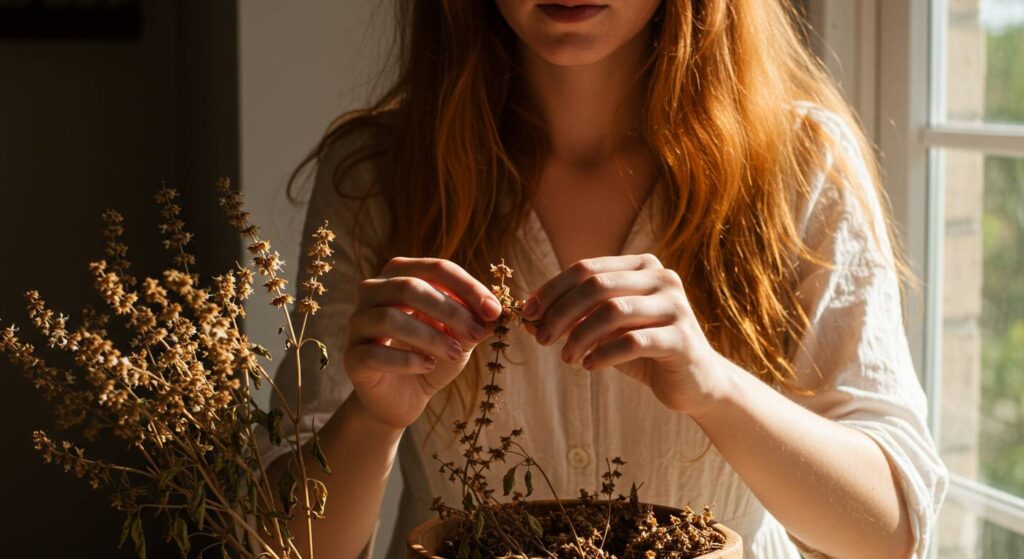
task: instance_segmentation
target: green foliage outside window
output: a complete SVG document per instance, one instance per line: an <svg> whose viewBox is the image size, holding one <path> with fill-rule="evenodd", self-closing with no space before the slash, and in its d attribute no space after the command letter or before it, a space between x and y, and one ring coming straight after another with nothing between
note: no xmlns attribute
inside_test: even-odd
<svg viewBox="0 0 1024 559"><path fill-rule="evenodd" d="M1018 496L1024 496L1024 158L989 156L985 161L983 236L984 262L982 333L982 402L979 438L979 460L981 481ZM1024 26L1016 26L1008 29L988 30L985 121L1024 124ZM1024 536L986 523L980 534L978 557L1024 557Z"/></svg>

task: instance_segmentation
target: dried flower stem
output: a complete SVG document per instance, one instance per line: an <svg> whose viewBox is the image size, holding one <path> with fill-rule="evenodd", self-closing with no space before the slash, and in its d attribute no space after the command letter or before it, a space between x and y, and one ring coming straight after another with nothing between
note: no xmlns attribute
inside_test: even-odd
<svg viewBox="0 0 1024 559"><path fill-rule="evenodd" d="M314 547L312 523L314 513L311 503L307 470L300 440L299 414L303 408L302 399L302 373L301 348L307 340L304 336L309 316L316 313L319 307L314 298L325 291L320 279L332 268L326 260L332 253L329 243L334 239L334 234L328 229L326 221L315 233L309 254L312 258L307 270L310 278L302 285L307 294L299 302L299 310L304 317L298 337L287 308L295 299L282 291L287 282L277 274L282 263L277 252L270 253L270 243L258 237L258 228L248 222L249 214L243 210L240 193L233 192L227 179L222 179L217 185L222 195L221 204L225 209L232 224L250 240L249 250L254 254L254 260L259 270L267 279L264 285L275 296L271 304L282 309L288 332L288 347L294 351L295 364L296 394L295 410L286 410L294 425L292 442L293 455L300 472L306 522L306 528L310 559L314 557ZM326 351L321 341L313 340L320 346L322 354L322 364L326 365ZM268 380L285 402L274 381L266 375Z"/></svg>

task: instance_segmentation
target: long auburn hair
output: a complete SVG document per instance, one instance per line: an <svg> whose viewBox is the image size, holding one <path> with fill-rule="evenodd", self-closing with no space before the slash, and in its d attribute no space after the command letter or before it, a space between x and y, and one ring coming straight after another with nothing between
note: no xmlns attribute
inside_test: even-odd
<svg viewBox="0 0 1024 559"><path fill-rule="evenodd" d="M676 270L683 279L696 314L717 350L767 382L800 391L789 353L809 323L796 299L795 265L816 256L802 244L792 202L810 189L814 169L842 176L844 165L833 138L810 119L797 120L792 103L804 99L840 116L853 131L879 197L884 201L874 154L851 111L827 73L801 40L799 16L786 0L663 0L649 27L651 50L634 83L642 101L640 127L669 201L662 208L665 226L654 252L666 267ZM371 107L341 115L292 176L288 190L303 167L319 160L334 142L353 137L374 137L347 151L332 171L336 190L359 205L370 196L383 196L392 226L383 247L374 254L376 270L393 255L449 258L480 278L487 278L488 264L508 254L515 230L526 216L531 189L546 143L544 127L525 92L517 66L516 37L491 0L397 0L398 79ZM455 395L469 415L483 374L472 362L444 399L443 410ZM344 188L347 175L364 162L375 162L375 191L357 196ZM502 214L498 196L509 196L508 211ZM826 170L825 151L840 161ZM883 231L894 239L887 219ZM892 255L902 274L902 258ZM353 222L352 233L359 236L361 228Z"/></svg>

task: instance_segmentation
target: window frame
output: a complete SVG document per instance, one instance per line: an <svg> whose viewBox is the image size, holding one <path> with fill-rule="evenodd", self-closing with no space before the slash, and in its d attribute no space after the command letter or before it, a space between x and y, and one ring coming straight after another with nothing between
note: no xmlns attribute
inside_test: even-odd
<svg viewBox="0 0 1024 559"><path fill-rule="evenodd" d="M907 330L915 365L929 399L929 425L937 445L942 437L939 408L941 402L942 358L943 217L944 195L942 161L937 151L944 148L999 155L1024 156L1024 126L981 123L946 122L944 107L944 44L947 21L947 0L890 0L877 3L877 52L886 54L877 58L877 119L874 123L886 186L913 272L921 282L922 290L909 289ZM1024 535L1024 498L951 472L947 500L978 515L981 519L1016 533Z"/></svg>

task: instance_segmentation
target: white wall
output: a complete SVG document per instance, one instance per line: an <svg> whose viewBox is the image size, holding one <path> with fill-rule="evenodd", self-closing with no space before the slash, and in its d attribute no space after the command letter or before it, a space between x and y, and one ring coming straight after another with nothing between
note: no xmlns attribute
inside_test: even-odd
<svg viewBox="0 0 1024 559"><path fill-rule="evenodd" d="M288 175L315 144L331 120L340 113L366 104L371 97L390 38L391 17L388 3L375 0L246 0L239 2L240 182L253 218L283 257L287 270L294 278L299 242L305 207L293 208L286 198L285 186ZM247 331L253 340L270 348L281 348L284 340L277 335L281 315L257 298L248 308ZM376 555L382 557L390 540L397 504L398 473L394 474L386 494ZM265 392L261 401L264 405L269 397Z"/></svg>

